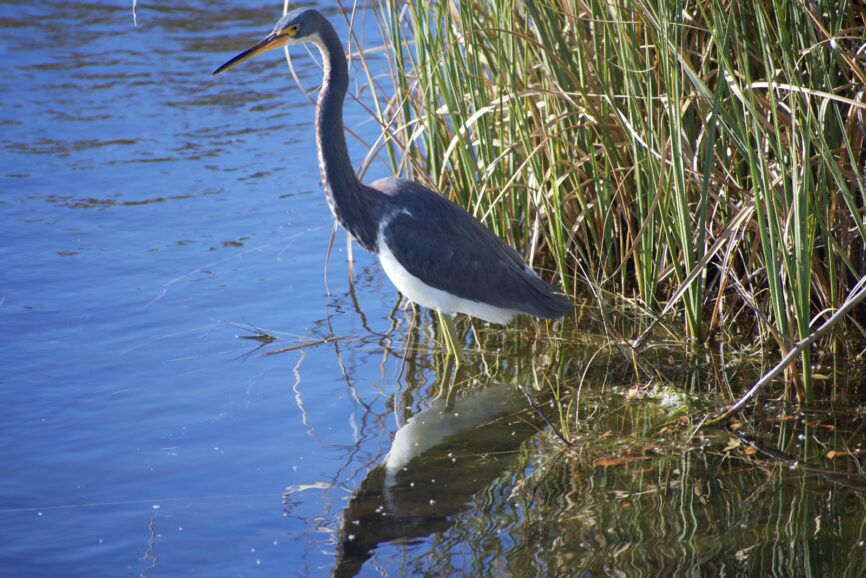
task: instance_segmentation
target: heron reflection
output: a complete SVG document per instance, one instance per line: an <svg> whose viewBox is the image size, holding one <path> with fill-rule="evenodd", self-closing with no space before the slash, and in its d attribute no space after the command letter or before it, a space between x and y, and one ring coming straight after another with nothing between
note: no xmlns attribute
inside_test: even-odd
<svg viewBox="0 0 866 578"><path fill-rule="evenodd" d="M343 511L333 576L347 577L356 575L378 546L385 543L411 544L427 536L447 531L456 515L469 508L473 497L483 491L515 464L518 457L517 449L542 426L539 416L528 409L524 395L513 385L496 384L450 402L441 397L432 401L427 408L413 416L397 431L384 462L370 471Z"/></svg>

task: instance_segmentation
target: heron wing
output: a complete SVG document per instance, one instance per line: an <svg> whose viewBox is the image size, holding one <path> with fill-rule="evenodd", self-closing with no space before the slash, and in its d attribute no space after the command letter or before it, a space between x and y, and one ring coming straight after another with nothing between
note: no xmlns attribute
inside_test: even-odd
<svg viewBox="0 0 866 578"><path fill-rule="evenodd" d="M526 267L519 253L491 232L462 208L441 196L416 183L399 179L386 179L371 186L390 197L392 216L382 230L381 241L386 243L396 259L407 271L428 285L465 299L548 318L561 317L570 307L568 301Z"/></svg>

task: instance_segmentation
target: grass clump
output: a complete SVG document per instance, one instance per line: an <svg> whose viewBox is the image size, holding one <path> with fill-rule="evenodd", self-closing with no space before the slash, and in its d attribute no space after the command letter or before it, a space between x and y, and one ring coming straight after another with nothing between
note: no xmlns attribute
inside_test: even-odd
<svg viewBox="0 0 866 578"><path fill-rule="evenodd" d="M385 146L396 169L452 197L526 254L535 267L544 266L565 291L576 295L581 280L602 291L626 297L657 313L669 303L678 307L687 335L697 339L744 324L785 351L808 335L814 315L837 308L864 271L864 91L864 11L858 4L835 0L711 0L689 1L647 0L501 0L478 3L467 0L386 0L374 8L383 30L391 75L385 80L371 78L385 130ZM812 397L808 348L803 354L800 397Z"/></svg>

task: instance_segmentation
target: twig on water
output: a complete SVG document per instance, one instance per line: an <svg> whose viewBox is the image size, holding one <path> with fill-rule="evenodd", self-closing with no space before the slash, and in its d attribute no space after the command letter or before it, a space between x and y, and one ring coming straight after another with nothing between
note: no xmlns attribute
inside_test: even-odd
<svg viewBox="0 0 866 578"><path fill-rule="evenodd" d="M856 305L866 298L866 276L863 276L858 282L840 308L816 330L794 346L773 369L768 372L732 405L719 416L704 421L699 427L720 422L744 408L748 402L762 390L780 373L805 349L810 346L827 332Z"/></svg>
<svg viewBox="0 0 866 578"><path fill-rule="evenodd" d="M306 342L286 347L265 352L260 356L268 356L297 350L335 342L348 339L348 337L342 336L330 336L322 339Z"/></svg>
<svg viewBox="0 0 866 578"><path fill-rule="evenodd" d="M573 444L568 440L564 436L561 432L547 417L544 413L535 403L522 385L518 384L519 389L526 399L529 405L542 419L546 424L567 447L572 448Z"/></svg>

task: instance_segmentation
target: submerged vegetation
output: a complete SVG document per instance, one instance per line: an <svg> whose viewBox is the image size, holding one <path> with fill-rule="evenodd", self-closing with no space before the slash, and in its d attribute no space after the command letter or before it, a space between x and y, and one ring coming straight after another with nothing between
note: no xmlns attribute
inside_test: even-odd
<svg viewBox="0 0 866 578"><path fill-rule="evenodd" d="M718 402L708 383L748 381L763 370L710 354L683 364L671 359L678 344L654 344L645 357L663 372L654 384L634 387L634 369L603 334L593 334L597 311L591 303L577 311L590 331L565 340L543 335L546 325L535 325L537 339L521 339L534 325L478 329L472 364L452 373L453 358L440 347L430 323L415 323L413 314L393 313L394 325L384 334L364 331L361 338L383 353L383 367L357 407L362 440L346 457L347 492L331 491L326 500L340 515L329 537L335 551L332 576L356 576L366 567L370 574L420 575L525 576L626 575L817 575L862 576L866 570L866 478L863 471L863 411L843 403L791 411L789 404L763 404L745 420L733 419L726 428L694 429L693 413ZM401 366L395 394L392 372L384 369L384 359ZM287 511L294 507L298 488L286 488ZM380 440L382 423L395 424L396 431ZM333 340L330 345L339 358L340 341ZM677 387L660 385L667 375ZM321 517L314 518L310 527L321 528Z"/></svg>
<svg viewBox="0 0 866 578"><path fill-rule="evenodd" d="M382 29L390 76L375 76L361 52L358 74L366 74L375 113L386 135L372 153L386 153L396 170L451 196L520 250L570 295L585 292L633 304L649 318L675 310L690 340L703 340L713 335L756 334L784 354L842 304L863 273L866 254L864 137L866 133L864 9L846 1L700 0L696 1L500 0L481 4L464 0L385 1L373 7ZM799 370L788 373L801 401L814 397L809 350L804 349Z"/></svg>

